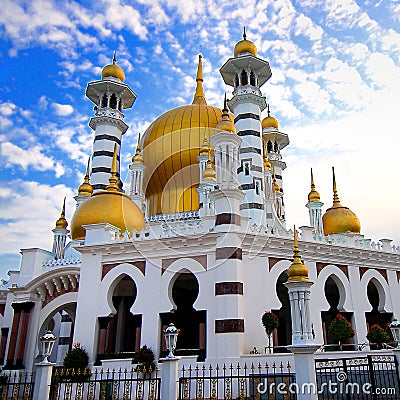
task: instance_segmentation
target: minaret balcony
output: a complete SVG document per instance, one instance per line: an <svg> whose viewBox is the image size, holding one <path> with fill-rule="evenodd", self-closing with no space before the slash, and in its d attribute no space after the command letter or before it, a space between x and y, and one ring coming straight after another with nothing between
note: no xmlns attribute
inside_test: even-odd
<svg viewBox="0 0 400 400"><path fill-rule="evenodd" d="M233 93L234 95L247 94L252 94L260 96L262 96L261 90L257 87L252 85L242 85L244 86L239 86L234 89Z"/></svg>
<svg viewBox="0 0 400 400"><path fill-rule="evenodd" d="M119 110L107 107L102 108L98 107L95 111L95 116L98 117L109 117L113 118L124 119L124 114L121 112Z"/></svg>

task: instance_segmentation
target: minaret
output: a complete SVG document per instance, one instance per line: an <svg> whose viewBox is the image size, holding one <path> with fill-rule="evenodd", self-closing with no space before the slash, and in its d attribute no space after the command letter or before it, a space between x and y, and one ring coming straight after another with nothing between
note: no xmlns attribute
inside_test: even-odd
<svg viewBox="0 0 400 400"><path fill-rule="evenodd" d="M309 209L310 225L313 229L314 234L319 235L323 235L322 211L323 204L320 200L320 194L316 191L314 181L313 172L311 167L311 190L308 196L308 202L305 206Z"/></svg>
<svg viewBox="0 0 400 400"><path fill-rule="evenodd" d="M117 145L117 153L120 153L121 138L128 128L127 124L123 121L124 117L122 110L131 107L136 99L136 95L124 81L125 77L123 70L116 63L115 51L112 64L106 65L102 71L102 80L91 82L87 85L86 95L95 105L95 116L90 119L89 126L95 131L94 138L92 160L92 165L90 179L95 192L102 189L106 189L111 169L111 165L114 145Z"/></svg>
<svg viewBox="0 0 400 400"><path fill-rule="evenodd" d="M199 198L199 208L200 216L209 216L214 215L214 203L212 199L210 194L216 187L216 172L213 165L211 157L211 149L209 149L207 157L206 167L205 168L201 175L201 180L197 191ZM203 149L202 147L200 155Z"/></svg>
<svg viewBox="0 0 400 400"><path fill-rule="evenodd" d="M275 172L275 178L280 188L282 202L283 204L283 176L282 178L283 171L286 167L286 163L282 159L281 150L289 144L289 140L287 134L279 131L279 125L278 121L275 117L271 116L269 103L267 109L267 117L262 120L262 135L264 140L266 144L267 154L268 158L272 165L272 167Z"/></svg>
<svg viewBox="0 0 400 400"><path fill-rule="evenodd" d="M67 229L68 224L65 218L65 203L66 199L64 198L63 205L60 217L56 222L56 227L51 231L54 233L53 246L52 251L55 255L55 259L60 259L64 258L64 254L67 236L69 232Z"/></svg>
<svg viewBox="0 0 400 400"><path fill-rule="evenodd" d="M227 60L220 70L225 83L234 87L233 96L227 104L234 114L234 118L237 134L242 140L239 152L239 160L238 177L240 188L246 194L240 206L241 214L250 218L250 223L265 224L264 183L261 127L260 116L262 111L266 106L266 102L259 88L271 77L271 71L268 62L258 57L256 46L246 38L246 34L244 30L243 39L237 43L234 49L234 57Z"/></svg>
<svg viewBox="0 0 400 400"><path fill-rule="evenodd" d="M206 169L210 151L209 141L208 143L207 137L204 137L203 143L201 148L200 149L199 155L197 158L197 160L199 164L199 172L200 184L202 181L202 177L205 170Z"/></svg>
<svg viewBox="0 0 400 400"><path fill-rule="evenodd" d="M281 188L277 183L275 171L273 173L273 183L272 188L273 186L274 199L275 211L278 218L285 227L285 213L283 197L283 193Z"/></svg>
<svg viewBox="0 0 400 400"><path fill-rule="evenodd" d="M313 284L313 282L309 280L307 267L302 262L298 245L298 241L296 227L294 227L294 252L293 261L288 271L288 281L284 284L288 289L288 291L291 309L292 329L292 346L305 345L310 345L314 343L312 328L312 324L310 318L310 289Z"/></svg>
<svg viewBox="0 0 400 400"><path fill-rule="evenodd" d="M74 197L74 198L76 202L76 207L77 207L82 203L88 199L93 193L93 188L89 181L89 173L90 159L89 157L88 161L84 179L84 182L79 186L78 191L78 195Z"/></svg>
<svg viewBox="0 0 400 400"><path fill-rule="evenodd" d="M144 171L145 173L146 166L145 166L140 144L140 134L138 135L138 141L135 154L132 158L132 162L129 166L131 173L131 177L130 190L129 194L131 198L139 208L144 212L145 202L145 195L143 187Z"/></svg>
<svg viewBox="0 0 400 400"><path fill-rule="evenodd" d="M273 184L273 171L272 166L268 158L266 150L266 144L267 143L263 142L263 149L264 171L265 193L265 206L266 224L269 228L273 228L275 219L274 216L275 198Z"/></svg>

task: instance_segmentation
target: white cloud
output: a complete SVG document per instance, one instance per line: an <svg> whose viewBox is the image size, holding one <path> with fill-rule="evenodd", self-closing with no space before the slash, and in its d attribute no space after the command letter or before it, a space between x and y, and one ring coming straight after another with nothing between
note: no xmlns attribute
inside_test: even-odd
<svg viewBox="0 0 400 400"><path fill-rule="evenodd" d="M71 105L67 104L52 103L52 106L57 116L67 116L71 115L74 111L74 109Z"/></svg>

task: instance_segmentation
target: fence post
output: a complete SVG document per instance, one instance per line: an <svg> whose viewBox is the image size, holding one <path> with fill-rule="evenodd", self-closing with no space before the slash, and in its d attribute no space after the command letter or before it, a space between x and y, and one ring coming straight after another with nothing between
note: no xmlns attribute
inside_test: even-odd
<svg viewBox="0 0 400 400"><path fill-rule="evenodd" d="M399 382L399 387L400 385L400 348L396 347L398 348L393 349L393 352L397 360L397 375Z"/></svg>
<svg viewBox="0 0 400 400"><path fill-rule="evenodd" d="M179 384L178 369L178 363L180 358L174 357L176 358L166 358L162 359L161 389L161 400L174 400L178 399L178 388Z"/></svg>
<svg viewBox="0 0 400 400"><path fill-rule="evenodd" d="M52 363L35 363L36 368L35 379L33 396L33 400L48 400L49 398L51 381L53 368L54 364Z"/></svg>

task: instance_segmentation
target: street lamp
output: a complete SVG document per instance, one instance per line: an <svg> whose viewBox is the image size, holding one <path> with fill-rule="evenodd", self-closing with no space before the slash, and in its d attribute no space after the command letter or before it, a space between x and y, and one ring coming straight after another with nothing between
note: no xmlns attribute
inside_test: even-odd
<svg viewBox="0 0 400 400"><path fill-rule="evenodd" d="M166 358L175 358L173 352L176 348L177 338L180 331L181 330L177 329L173 323L170 323L168 327L163 331L166 343L167 351L168 349L169 353Z"/></svg>
<svg viewBox="0 0 400 400"><path fill-rule="evenodd" d="M46 364L49 363L48 357L51 355L55 342L57 338L56 337L51 330L47 330L40 339L42 346L42 353L43 357L42 364Z"/></svg>
<svg viewBox="0 0 400 400"><path fill-rule="evenodd" d="M400 351L400 322L396 319L394 319L391 324L390 327L391 332L394 340L397 344L397 349L399 349Z"/></svg>

